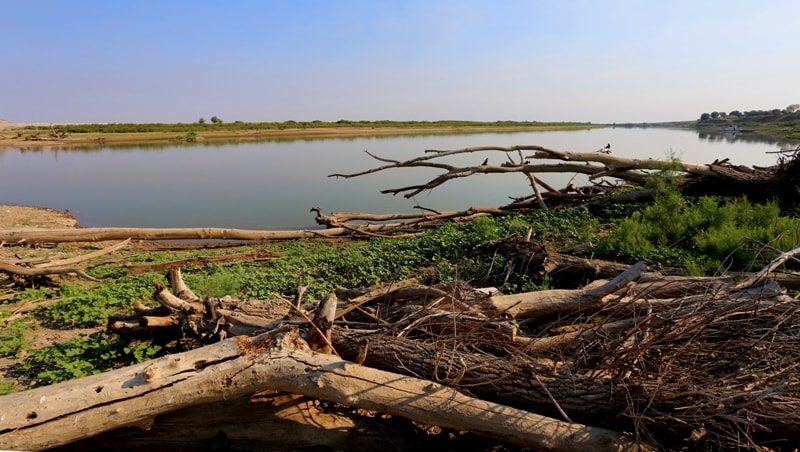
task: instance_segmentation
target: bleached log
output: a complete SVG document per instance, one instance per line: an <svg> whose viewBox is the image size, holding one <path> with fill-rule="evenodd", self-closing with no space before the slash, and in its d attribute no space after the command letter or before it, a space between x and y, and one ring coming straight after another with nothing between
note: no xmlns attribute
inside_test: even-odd
<svg viewBox="0 0 800 452"><path fill-rule="evenodd" d="M198 302L192 302L184 300L173 294L164 286L157 281L153 281L156 288L156 292L155 297L157 301L170 310L176 312L180 312L188 314L202 314L205 310L204 306Z"/></svg>
<svg viewBox="0 0 800 452"><path fill-rule="evenodd" d="M179 409L225 399L231 399L267 390L284 391L409 418L421 423L465 430L528 447L553 451L610 450L643 450L636 444L611 430L564 422L466 396L448 387L431 382L365 367L328 355L311 352L294 329L251 338L237 337L205 347L102 374L0 397L0 405L16 407L0 414L0 448L14 450L40 450L66 444L124 426L149 426L155 416Z"/></svg>
<svg viewBox="0 0 800 452"><path fill-rule="evenodd" d="M169 276L170 284L173 290L173 293L180 298L191 303L202 303L202 301L185 283L182 277L181 271L179 267L171 267L169 270Z"/></svg>
<svg viewBox="0 0 800 452"><path fill-rule="evenodd" d="M10 244L21 243L29 244L44 243L86 242L114 240L123 240L129 238L133 240L237 240L256 241L266 241L324 237L336 237L352 234L352 229L339 227L320 230L283 231L269 231L215 228L175 228L171 229L157 228L83 228L75 229L19 228L0 229L0 242L5 242ZM358 229L368 232L379 232L393 229L398 224L381 224L379 225L364 225Z"/></svg>
<svg viewBox="0 0 800 452"><path fill-rule="evenodd" d="M334 318L335 320L338 297L334 293L330 293L325 299L318 304L315 314L312 320L312 328L307 336L306 341L312 350L322 353L329 354L333 352L331 344L331 337Z"/></svg>
<svg viewBox="0 0 800 452"><path fill-rule="evenodd" d="M511 316L517 319L528 319L541 317L554 314L565 314L583 311L595 310L608 302L620 299L614 295L601 296L584 290L555 289L550 290L507 295L497 295L478 301L478 305L489 317L503 314Z"/></svg>

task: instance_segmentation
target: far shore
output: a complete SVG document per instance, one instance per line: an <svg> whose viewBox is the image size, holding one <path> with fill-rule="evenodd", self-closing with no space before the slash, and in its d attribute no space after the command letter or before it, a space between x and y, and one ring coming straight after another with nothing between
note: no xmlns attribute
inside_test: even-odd
<svg viewBox="0 0 800 452"><path fill-rule="evenodd" d="M581 124L569 123L564 125L552 124L528 126L524 125L499 126L495 125L477 126L449 126L403 127L381 126L355 126L300 128L283 128L227 130L198 130L191 139L195 141L231 141L318 138L436 134L482 133L492 132L501 133L555 130L575 130L608 127L604 124ZM61 149L118 144L187 142L187 133L180 131L101 133L61 133L58 128L66 124L0 122L0 149L8 148Z"/></svg>

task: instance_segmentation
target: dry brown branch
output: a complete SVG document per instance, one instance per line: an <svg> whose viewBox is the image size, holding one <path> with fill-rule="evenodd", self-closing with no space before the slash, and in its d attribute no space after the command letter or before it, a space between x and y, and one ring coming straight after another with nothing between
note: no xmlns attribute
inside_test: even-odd
<svg viewBox="0 0 800 452"><path fill-rule="evenodd" d="M772 261L765 268L733 287L732 290L740 290L748 288L764 280L768 274L775 271L780 266L788 260L800 253L800 246L798 246L787 252L783 253Z"/></svg>
<svg viewBox="0 0 800 452"><path fill-rule="evenodd" d="M10 262L0 261L0 271L23 276L39 276L72 273L75 273L84 278L95 281L100 281L84 273L87 269L117 261L112 259L90 262L91 260L114 252L124 248L129 244L130 239L126 239L119 243L87 254L66 259L52 260L39 260L35 262Z"/></svg>
<svg viewBox="0 0 800 452"><path fill-rule="evenodd" d="M129 275L135 275L153 272L161 272L175 267L188 268L195 266L207 266L212 264L216 265L233 263L245 261L250 262L255 262L279 258L279 255L266 250L255 250L255 251L215 256L201 256L192 258L160 263L148 263L138 264L126 263L124 265Z"/></svg>
<svg viewBox="0 0 800 452"><path fill-rule="evenodd" d="M433 189L451 180L486 173L524 173L529 180L534 193L532 197L516 201L511 205L518 209L533 207L545 209L548 203L554 204L585 202L596 195L605 193L621 185L641 185L654 173L668 170L676 173L684 190L698 192L709 188L713 193L734 192L743 193L753 189L762 189L767 195L794 196L785 187L797 185L797 179L789 165L773 167L758 171L742 166L733 166L725 161L708 164L701 164L672 160L626 158L606 152L572 152L557 150L535 145L518 145L514 146L487 146L450 150L425 150L427 155L403 161L382 158L366 151L372 158L388 164L367 170L348 174L337 173L328 176L350 178L395 168L428 167L444 170L441 174L424 183L382 190L381 192L410 198L424 191ZM542 193L537 189L541 183L535 175L540 173L569 173L588 175L590 181L603 179L592 187L574 187L571 180L566 188L557 191L547 186L548 193ZM506 156L502 165L490 165L487 158L483 164L472 166L457 166L439 163L440 159L475 152L501 152ZM562 161L558 163L530 164L530 159ZM536 202L527 204L526 199L532 199ZM617 179L616 183L611 184L610 179Z"/></svg>

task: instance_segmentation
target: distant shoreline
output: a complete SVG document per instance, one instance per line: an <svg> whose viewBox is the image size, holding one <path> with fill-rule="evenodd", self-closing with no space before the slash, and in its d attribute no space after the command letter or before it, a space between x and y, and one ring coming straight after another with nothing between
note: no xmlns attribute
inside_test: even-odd
<svg viewBox="0 0 800 452"><path fill-rule="evenodd" d="M192 141L200 141L253 140L351 137L372 136L387 136L433 134L480 133L494 132L501 133L532 131L565 130L576 130L609 127L605 124L577 123L551 123L511 125L500 125L489 123L478 125L440 125L434 124L394 126L385 123L316 127L295 127L275 126L253 129L250 124L243 124L239 130L234 125L226 124L224 130L214 130L214 126L199 124L157 125L164 130L141 132L106 132L101 130L104 124L52 123L20 123L0 122L0 148L48 148L63 149L79 147L121 144L183 142ZM99 132L69 132L70 129L80 129L82 126L98 128ZM198 130L187 132L193 125Z"/></svg>

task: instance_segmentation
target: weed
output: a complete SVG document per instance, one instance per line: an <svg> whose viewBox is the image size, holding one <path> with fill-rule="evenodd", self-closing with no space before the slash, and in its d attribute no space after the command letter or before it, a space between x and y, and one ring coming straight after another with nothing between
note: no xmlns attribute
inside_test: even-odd
<svg viewBox="0 0 800 452"><path fill-rule="evenodd" d="M14 392L18 390L17 386L12 382L4 380L0 380L0 396L1 396Z"/></svg>
<svg viewBox="0 0 800 452"><path fill-rule="evenodd" d="M15 356L29 345L28 337L33 328L27 322L21 321L14 321L0 329L0 357L5 356Z"/></svg>

